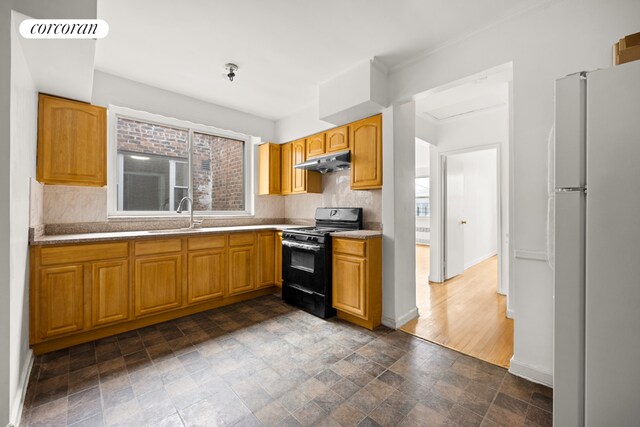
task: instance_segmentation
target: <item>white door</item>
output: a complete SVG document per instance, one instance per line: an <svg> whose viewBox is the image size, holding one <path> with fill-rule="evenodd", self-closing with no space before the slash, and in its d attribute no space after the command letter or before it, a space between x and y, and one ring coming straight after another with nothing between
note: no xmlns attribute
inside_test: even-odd
<svg viewBox="0 0 640 427"><path fill-rule="evenodd" d="M585 345L586 349L586 426L637 426L640 419L640 225L640 169L638 165L640 158L640 60L626 64L587 74L587 166L586 317Z"/></svg>
<svg viewBox="0 0 640 427"><path fill-rule="evenodd" d="M445 157L445 172L444 176L445 192L445 204L444 208L445 228L445 236L444 278L446 280L463 273L464 269L464 204L463 200L464 192L464 169L463 160L457 156L454 155Z"/></svg>

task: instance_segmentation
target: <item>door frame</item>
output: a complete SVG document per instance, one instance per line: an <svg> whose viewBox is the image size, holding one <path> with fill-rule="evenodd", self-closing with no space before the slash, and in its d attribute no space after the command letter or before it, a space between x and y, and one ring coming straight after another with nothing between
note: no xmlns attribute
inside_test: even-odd
<svg viewBox="0 0 640 427"><path fill-rule="evenodd" d="M437 224L441 231L440 236L440 244L442 257L439 266L441 277L444 279L446 271L446 198L446 159L450 156L472 152L488 150L494 149L496 151L497 211L497 237L498 275L497 292L502 295L508 295L508 277L503 277L503 263L509 261L503 258L503 242L502 211L503 202L502 197L502 156L500 143L494 143L447 151L439 153L440 177L440 195L437 208L440 215L440 220Z"/></svg>

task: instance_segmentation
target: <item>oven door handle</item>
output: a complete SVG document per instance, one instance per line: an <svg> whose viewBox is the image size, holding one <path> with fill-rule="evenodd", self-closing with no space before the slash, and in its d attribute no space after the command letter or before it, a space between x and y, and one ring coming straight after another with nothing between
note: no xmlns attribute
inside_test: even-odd
<svg viewBox="0 0 640 427"><path fill-rule="evenodd" d="M315 252L320 252L321 248L321 246L317 245L302 243L297 242L293 241L283 240L281 245L286 246L292 248L310 251Z"/></svg>

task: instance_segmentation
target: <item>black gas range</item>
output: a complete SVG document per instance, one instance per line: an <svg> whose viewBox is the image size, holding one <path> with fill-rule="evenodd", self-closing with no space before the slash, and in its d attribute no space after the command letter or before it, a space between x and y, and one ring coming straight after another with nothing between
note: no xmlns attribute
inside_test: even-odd
<svg viewBox="0 0 640 427"><path fill-rule="evenodd" d="M282 272L283 278L282 297L285 302L299 307L310 313L323 318L333 317L336 313L332 305L331 233L340 231L357 230L363 228L363 217L362 208L317 208L315 216L316 227L305 227L283 230L282 245Z"/></svg>

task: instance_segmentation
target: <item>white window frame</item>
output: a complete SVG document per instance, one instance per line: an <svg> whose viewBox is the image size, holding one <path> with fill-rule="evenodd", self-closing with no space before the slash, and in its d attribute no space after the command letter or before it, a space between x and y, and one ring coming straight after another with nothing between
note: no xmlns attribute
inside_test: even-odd
<svg viewBox="0 0 640 427"><path fill-rule="evenodd" d="M118 210L118 189L119 179L118 172L117 131L116 127L118 118L140 121L189 131L189 158L188 162L189 174L189 196L193 196L192 146L193 133L201 133L244 141L244 172L243 176L244 200L245 209L237 211L193 211L196 216L227 217L254 216L254 151L253 143L255 138L247 135L210 126L123 107L108 105L108 156L107 161L108 177L107 181L108 203L108 218L145 217L161 217L180 218L188 215L188 211L178 215L175 211L124 211Z"/></svg>

